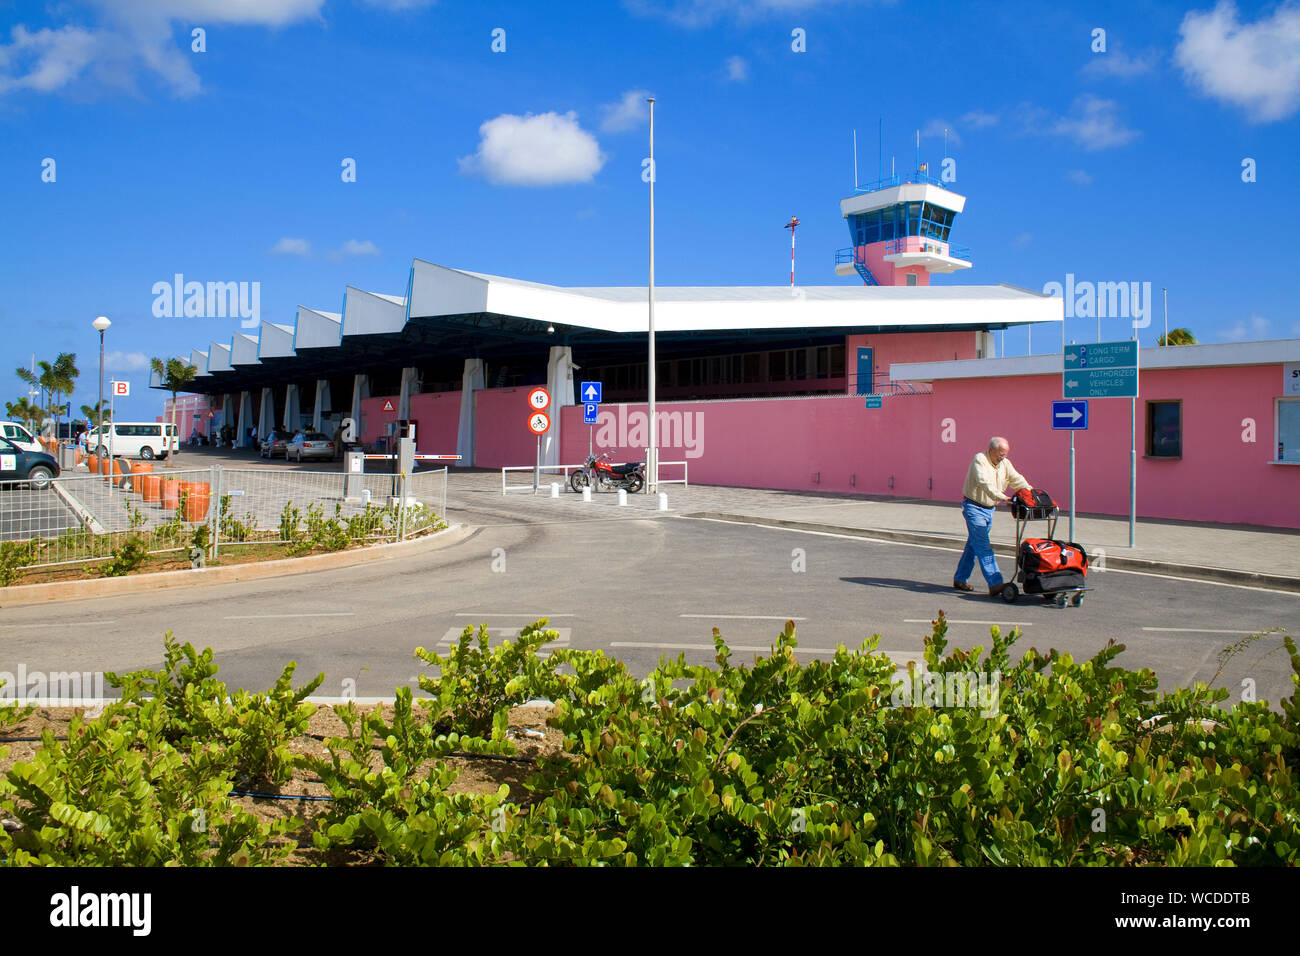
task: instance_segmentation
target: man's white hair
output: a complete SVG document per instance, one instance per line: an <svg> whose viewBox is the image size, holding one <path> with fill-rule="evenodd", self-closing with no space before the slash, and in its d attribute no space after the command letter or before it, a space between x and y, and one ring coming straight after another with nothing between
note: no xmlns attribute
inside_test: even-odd
<svg viewBox="0 0 1300 956"><path fill-rule="evenodd" d="M989 439L988 449L993 449L1006 444L1009 448L1009 443L1005 438L998 436L994 436Z"/></svg>

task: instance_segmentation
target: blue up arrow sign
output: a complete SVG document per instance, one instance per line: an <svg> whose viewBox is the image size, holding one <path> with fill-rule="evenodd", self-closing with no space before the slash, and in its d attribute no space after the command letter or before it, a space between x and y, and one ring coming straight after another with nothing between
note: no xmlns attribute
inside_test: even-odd
<svg viewBox="0 0 1300 956"><path fill-rule="evenodd" d="M1052 426L1054 430L1086 430L1088 426L1088 402L1084 400L1052 401Z"/></svg>
<svg viewBox="0 0 1300 956"><path fill-rule="evenodd" d="M602 399L602 382L581 382L580 396L583 403L601 403Z"/></svg>

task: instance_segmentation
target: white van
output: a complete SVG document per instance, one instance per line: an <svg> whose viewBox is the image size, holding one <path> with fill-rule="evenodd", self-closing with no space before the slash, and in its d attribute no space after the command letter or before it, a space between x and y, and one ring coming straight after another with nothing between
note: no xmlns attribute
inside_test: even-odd
<svg viewBox="0 0 1300 956"><path fill-rule="evenodd" d="M146 422L104 423L102 432L94 431L88 436L87 448L107 455L110 451L116 457L140 458L146 460L168 456L178 448L177 426L170 423Z"/></svg>
<svg viewBox="0 0 1300 956"><path fill-rule="evenodd" d="M33 452L45 452L45 450L25 426L19 423L10 421L1 421L0 426L0 437L4 438L24 451Z"/></svg>

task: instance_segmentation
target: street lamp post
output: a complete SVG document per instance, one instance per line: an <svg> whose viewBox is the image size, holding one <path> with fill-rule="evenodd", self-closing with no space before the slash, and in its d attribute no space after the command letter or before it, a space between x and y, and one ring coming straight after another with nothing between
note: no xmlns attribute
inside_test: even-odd
<svg viewBox="0 0 1300 956"><path fill-rule="evenodd" d="M98 316L91 325L99 332L100 338L99 371L99 395L96 410L98 420L96 432L96 450L102 440L103 412L103 376L104 354L104 334L111 324L110 320L105 316Z"/></svg>
<svg viewBox="0 0 1300 956"><path fill-rule="evenodd" d="M648 294L648 410L647 491L654 494L658 489L658 455L656 417L656 362L654 306L654 184L656 177L654 158L654 98L650 96L647 100L649 107L649 174L649 271Z"/></svg>

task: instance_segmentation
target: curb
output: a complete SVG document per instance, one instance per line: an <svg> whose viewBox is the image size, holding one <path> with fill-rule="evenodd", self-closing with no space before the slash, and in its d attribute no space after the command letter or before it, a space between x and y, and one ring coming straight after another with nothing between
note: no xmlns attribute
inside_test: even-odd
<svg viewBox="0 0 1300 956"><path fill-rule="evenodd" d="M1174 576L1211 582L1254 586L1284 591L1300 593L1300 578L1232 569L1180 564L1144 559L1107 555L1106 564L1108 568ZM947 546L960 550L966 539L955 536L929 533L843 527L816 523L711 512L694 512L683 517L731 521L760 526L832 533L864 538L873 538L899 542ZM1014 546L993 544L995 554L1015 558Z"/></svg>
<svg viewBox="0 0 1300 956"><path fill-rule="evenodd" d="M379 545L326 554L221 567L158 572L120 577L13 586L0 589L0 608L124 595L169 588L179 588L234 583L320 571L406 557L452 546L468 538L476 529L469 525L455 524L441 531L410 541Z"/></svg>

